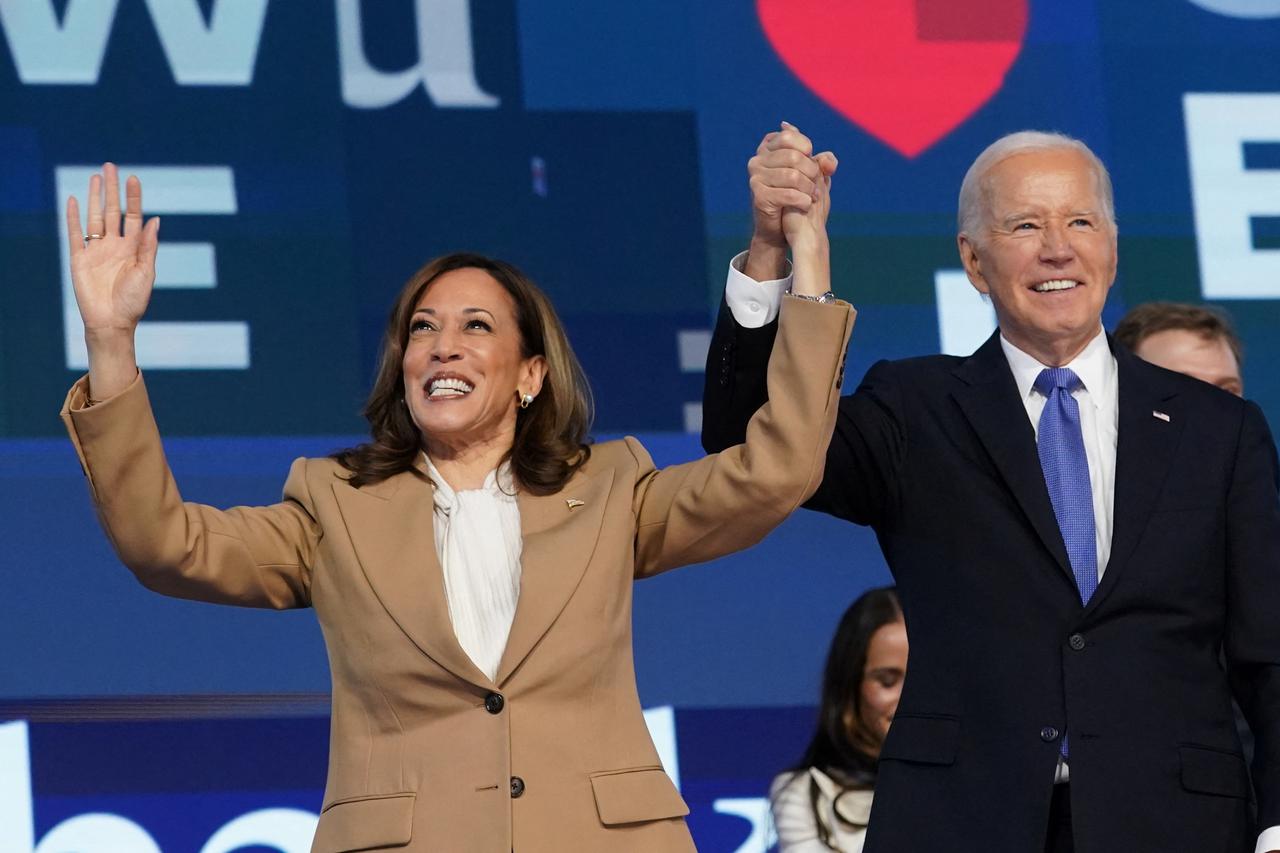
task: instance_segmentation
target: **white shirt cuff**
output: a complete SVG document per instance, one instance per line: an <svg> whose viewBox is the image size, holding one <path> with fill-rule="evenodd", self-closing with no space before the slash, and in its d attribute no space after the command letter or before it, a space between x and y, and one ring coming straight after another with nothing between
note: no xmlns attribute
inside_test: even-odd
<svg viewBox="0 0 1280 853"><path fill-rule="evenodd" d="M727 278L725 294L726 302L736 322L746 328L760 328L772 322L778 315L783 294L789 290L792 282L791 263L787 262L785 278L759 283L742 272L748 253L743 251L731 260Z"/></svg>
<svg viewBox="0 0 1280 853"><path fill-rule="evenodd" d="M1274 850L1280 850L1280 826L1274 826L1263 831L1259 837L1254 853L1269 853Z"/></svg>

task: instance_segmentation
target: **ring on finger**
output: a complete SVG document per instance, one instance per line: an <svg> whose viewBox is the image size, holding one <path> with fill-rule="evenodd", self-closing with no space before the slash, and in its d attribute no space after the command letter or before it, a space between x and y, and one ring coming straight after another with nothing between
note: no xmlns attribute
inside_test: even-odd
<svg viewBox="0 0 1280 853"><path fill-rule="evenodd" d="M92 240L98 239L102 239L105 235L98 233L91 233L89 234L85 234L83 238L85 242Z"/></svg>

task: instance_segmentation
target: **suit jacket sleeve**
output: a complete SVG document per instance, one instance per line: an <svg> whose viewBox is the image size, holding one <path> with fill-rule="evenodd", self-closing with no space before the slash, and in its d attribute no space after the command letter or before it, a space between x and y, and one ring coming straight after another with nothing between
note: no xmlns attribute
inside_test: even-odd
<svg viewBox="0 0 1280 853"><path fill-rule="evenodd" d="M834 433L829 446L823 482L804 506L861 524L883 523L894 499L897 469L906 449L899 380L891 362L879 362L870 369L857 391L840 400ZM703 403L702 445L707 452L716 452L742 441L751 416L769 400L770 389L766 382L766 372L778 327L777 323L754 329L740 327L723 301L708 353Z"/></svg>
<svg viewBox="0 0 1280 853"><path fill-rule="evenodd" d="M1261 410L1252 402L1245 407L1227 505L1227 621L1224 648L1234 692L1255 736L1253 775L1258 801L1259 827L1280 826L1280 500L1277 495L1279 469L1275 446Z"/></svg>
<svg viewBox="0 0 1280 853"><path fill-rule="evenodd" d="M749 419L768 399L766 376L770 355L778 330L778 321L756 328L746 328L736 322L726 302L722 299L717 321L709 348L705 373L701 438L706 453L715 453L744 442Z"/></svg>
<svg viewBox="0 0 1280 853"><path fill-rule="evenodd" d="M61 414L83 468L100 522L117 555L148 589L181 598L258 607L286 608L310 605L310 565L321 534L314 517L308 485L306 459L293 462L281 503L266 507L239 507L223 511L199 504L183 502L167 462L141 374L130 387L113 398L87 408L87 379L80 379L70 390Z"/></svg>
<svg viewBox="0 0 1280 853"><path fill-rule="evenodd" d="M643 576L732 553L756 543L800 505L819 484L834 421L845 350L853 323L853 311L847 304L823 305L787 296L783 302L777 339L766 373L771 399L749 420L742 443L697 461L657 471L645 450L631 438L627 442L639 465L633 504L637 523L636 576Z"/></svg>

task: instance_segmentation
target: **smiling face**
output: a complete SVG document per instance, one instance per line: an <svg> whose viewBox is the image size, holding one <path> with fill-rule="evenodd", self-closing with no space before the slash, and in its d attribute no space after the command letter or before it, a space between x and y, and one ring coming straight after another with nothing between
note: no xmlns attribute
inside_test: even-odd
<svg viewBox="0 0 1280 853"><path fill-rule="evenodd" d="M484 270L468 267L443 273L426 287L409 319L408 339L402 360L405 400L432 459L448 457L473 449L509 451L514 441L519 394L539 394L546 367L542 356L525 357L514 301L502 285Z"/></svg>
<svg viewBox="0 0 1280 853"><path fill-rule="evenodd" d="M962 261L972 284L992 300L1002 333L1011 343L1048 365L1059 366L1072 360L1101 329L1101 312L1117 270L1116 229L1105 212L1098 175L1081 152L1065 148L1020 152L1002 160L988 170L983 180L985 210L976 234L961 234L958 240Z"/></svg>

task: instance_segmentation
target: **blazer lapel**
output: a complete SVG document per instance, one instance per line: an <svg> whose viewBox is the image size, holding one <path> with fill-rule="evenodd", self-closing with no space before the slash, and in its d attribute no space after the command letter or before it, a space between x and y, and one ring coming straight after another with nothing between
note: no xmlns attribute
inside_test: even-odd
<svg viewBox="0 0 1280 853"><path fill-rule="evenodd" d="M1112 542L1109 560L1098 588L1090 602L1088 610L1096 609L1115 586L1121 571L1134 551L1170 471L1184 423L1172 401L1177 395L1176 388L1161 371L1153 368L1121 348L1113 346L1117 364L1118 388L1118 420ZM1159 417L1156 412L1166 415L1169 420Z"/></svg>
<svg viewBox="0 0 1280 853"><path fill-rule="evenodd" d="M463 680L482 687L493 686L457 642L447 604L443 576L434 541L433 512L433 486L409 473L398 474L380 483L357 489L341 481L332 485L335 497L366 579L394 621L427 656Z"/></svg>
<svg viewBox="0 0 1280 853"><path fill-rule="evenodd" d="M964 361L954 372L963 384L953 395L1037 534L1074 589L1075 584L1064 542L1054 514L1039 462L1034 433L999 341L998 330L974 355Z"/></svg>
<svg viewBox="0 0 1280 853"><path fill-rule="evenodd" d="M495 682L500 686L511 676L558 617L579 583L594 551L599 536L613 478L612 468L591 476L577 475L558 493L539 497L521 493L518 498L523 538L520 594L512 627Z"/></svg>

